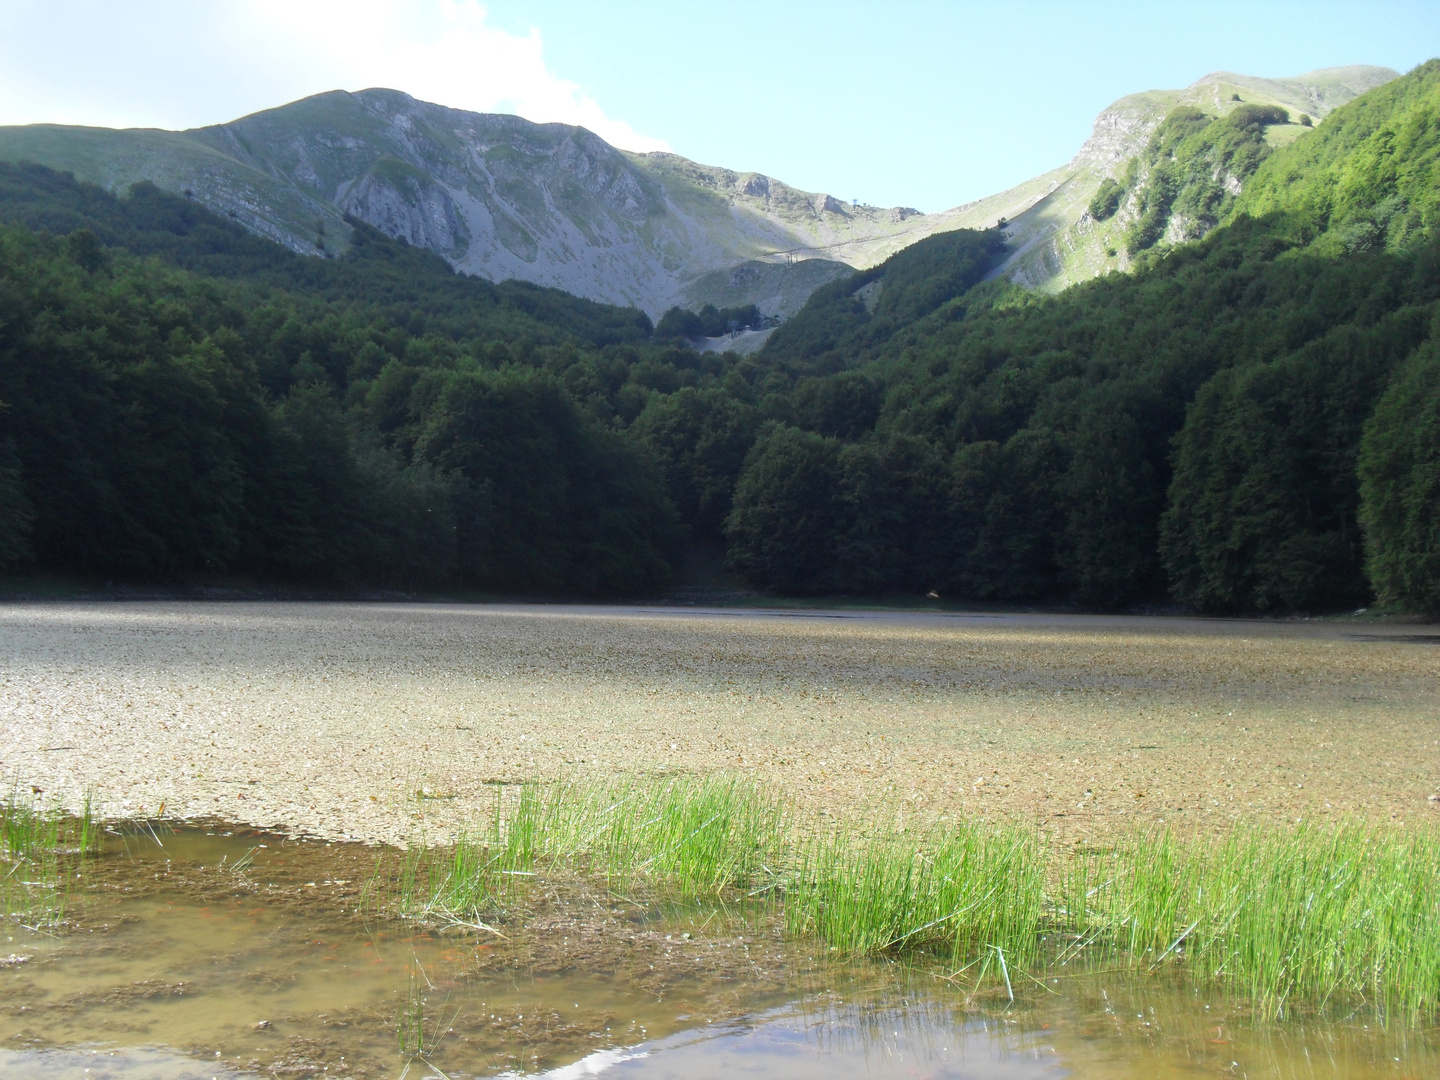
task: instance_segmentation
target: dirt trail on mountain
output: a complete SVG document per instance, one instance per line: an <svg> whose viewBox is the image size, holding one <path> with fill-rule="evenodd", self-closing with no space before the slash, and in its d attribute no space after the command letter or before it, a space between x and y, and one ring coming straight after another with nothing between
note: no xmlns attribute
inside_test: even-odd
<svg viewBox="0 0 1440 1080"><path fill-rule="evenodd" d="M623 772L740 774L779 785L809 814L863 815L887 826L964 814L1032 819L1061 842L1075 842L1148 820L1208 830L1236 819L1287 821L1355 814L1374 821L1440 822L1440 683L1440 629L1345 622L1254 622L1170 618L727 611L437 604L96 602L0 605L0 769L73 805L92 787L113 813L212 816L326 836L402 842L422 829L435 839L491 803L498 783Z"/></svg>

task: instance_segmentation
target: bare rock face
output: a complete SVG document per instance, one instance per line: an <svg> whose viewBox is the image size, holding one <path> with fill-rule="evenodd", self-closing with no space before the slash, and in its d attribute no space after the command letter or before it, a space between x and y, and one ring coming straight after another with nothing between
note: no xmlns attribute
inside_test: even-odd
<svg viewBox="0 0 1440 1080"><path fill-rule="evenodd" d="M391 236L403 238L412 245L435 251L453 260L462 260L469 244L470 234L464 215L449 192L434 181L427 182L408 175L388 176L372 171L348 186L345 195L336 201L340 209L372 225Z"/></svg>
<svg viewBox="0 0 1440 1080"><path fill-rule="evenodd" d="M1090 138L1084 143L1072 162L1072 166L1088 165L1107 173L1117 170L1140 150L1163 119L1166 111L1162 105L1147 103L1131 107L1122 107L1127 103L1123 101L1103 111L1095 120Z"/></svg>
<svg viewBox="0 0 1440 1080"><path fill-rule="evenodd" d="M757 174L749 179L745 184L742 190L747 195L763 198L768 197L770 189L770 181L768 177Z"/></svg>

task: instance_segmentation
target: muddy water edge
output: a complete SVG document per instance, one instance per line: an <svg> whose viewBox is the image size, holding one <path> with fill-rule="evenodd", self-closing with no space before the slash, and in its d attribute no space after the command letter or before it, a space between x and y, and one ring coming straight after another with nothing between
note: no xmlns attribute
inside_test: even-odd
<svg viewBox="0 0 1440 1080"><path fill-rule="evenodd" d="M70 884L65 918L53 927L10 920L0 947L0 1068L6 1076L171 1077L230 1076L361 1077L525 1075L643 1077L804 1076L1058 1077L1075 1076L1422 1077L1440 1075L1440 1053L1432 1031L1381 1022L1363 1009L1297 1011L1284 1023L1257 1018L1250 1004L1168 974L1096 969L974 980L937 961L841 961L813 943L787 940L774 907L741 896L684 905L574 876L520 878L492 915L472 925L425 924L377 915L372 883L394 850L309 840L214 824L173 830L117 830Z"/></svg>

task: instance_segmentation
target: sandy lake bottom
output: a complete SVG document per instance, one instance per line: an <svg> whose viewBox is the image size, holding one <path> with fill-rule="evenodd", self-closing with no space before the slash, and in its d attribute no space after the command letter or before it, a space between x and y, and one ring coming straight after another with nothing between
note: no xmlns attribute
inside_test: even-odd
<svg viewBox="0 0 1440 1080"><path fill-rule="evenodd" d="M76 808L90 791L105 814L173 822L178 832L110 837L56 934L8 926L0 946L0 1073L25 1077L400 1076L525 1075L635 1077L1424 1077L1440 1075L1433 1035L1341 1011L1259 1023L1248 1006L1169 979L1100 970L1015 989L1016 1001L951 985L932 964L839 963L783 936L761 911L669 906L578 881L536 887L497 935L362 918L355 910L378 845L447 839L519 781L635 775L740 776L782 793L812 823L835 817L893 828L963 815L1033 822L1054 845L1084 844L1151 822L1204 834L1234 823L1356 820L1423 829L1440 818L1440 627L1348 621L1251 621L1121 617L716 611L546 606L146 602L0 605L0 768L38 800ZM426 1059L403 1052L397 1033L415 1016Z"/></svg>

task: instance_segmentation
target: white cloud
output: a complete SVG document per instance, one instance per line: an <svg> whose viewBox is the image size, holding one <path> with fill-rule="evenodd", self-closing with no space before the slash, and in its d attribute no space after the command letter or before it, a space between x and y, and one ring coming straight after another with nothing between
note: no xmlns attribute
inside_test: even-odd
<svg viewBox="0 0 1440 1080"><path fill-rule="evenodd" d="M320 51L337 84L351 90L380 85L402 90L424 100L473 111L510 111L537 122L557 122L585 126L616 146L634 150L669 149L663 141L642 135L625 123L606 116L598 103L576 84L552 74L546 66L538 28L521 37L489 25L485 7L474 0L432 0L427 5L386 0L251 0L241 9L255 27L270 30L291 44L303 43L309 57L296 57L297 62L314 64Z"/></svg>
<svg viewBox="0 0 1440 1080"><path fill-rule="evenodd" d="M548 71L538 29L519 36L489 24L485 7L474 0L217 0L199 4L177 0L98 0L3 0L0 4L0 124L46 122L116 126L188 127L216 123L325 90L386 86L432 102L467 110L512 112L532 120L583 125L615 145L634 150L669 149L610 116L581 87Z"/></svg>

